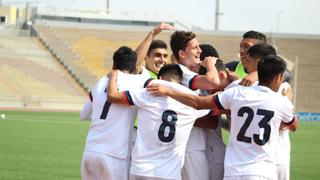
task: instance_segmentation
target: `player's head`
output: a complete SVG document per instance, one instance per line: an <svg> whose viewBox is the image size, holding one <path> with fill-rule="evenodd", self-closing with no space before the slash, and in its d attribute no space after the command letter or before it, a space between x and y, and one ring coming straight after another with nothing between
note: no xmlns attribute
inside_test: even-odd
<svg viewBox="0 0 320 180"><path fill-rule="evenodd" d="M278 91L279 88L284 79L284 73L286 69L286 63L281 57L274 55L270 55L262 57L258 64L258 74L259 84L265 85L269 87L275 91Z"/></svg>
<svg viewBox="0 0 320 180"><path fill-rule="evenodd" d="M219 58L219 54L218 52L212 45L208 44L200 44L199 46L202 51L200 55L200 60L202 61L206 58L204 57L210 56L214 57Z"/></svg>
<svg viewBox="0 0 320 180"><path fill-rule="evenodd" d="M256 44L249 48L248 52L247 50L247 55L246 59L242 61L244 66L249 73L250 73L257 70L257 66L260 59L265 56L270 55L276 55L276 51L275 48L268 44L264 43L260 44Z"/></svg>
<svg viewBox="0 0 320 180"><path fill-rule="evenodd" d="M196 36L193 32L179 31L175 31L171 36L170 40L170 44L172 52L175 58L178 62L179 63L184 65L191 70L195 68L198 68L200 61L200 55L202 51L200 50L198 39L197 41Z"/></svg>
<svg viewBox="0 0 320 180"><path fill-rule="evenodd" d="M217 51L212 45L208 44L202 44L198 46L200 47L202 51L200 55L200 60L203 61L206 57L210 56L219 58L219 55ZM201 66L200 65L198 72L198 74L202 75L206 74L207 71L205 67ZM217 62L216 64L216 69L217 67ZM224 65L222 61L221 61L223 65Z"/></svg>
<svg viewBox="0 0 320 180"><path fill-rule="evenodd" d="M135 70L137 59L136 53L131 48L124 46L122 46L114 52L113 57L113 69L118 69L122 71L127 71L131 73Z"/></svg>
<svg viewBox="0 0 320 180"><path fill-rule="evenodd" d="M167 46L165 42L161 40L153 40L148 50L147 54L145 58L145 64L147 69L157 74L162 66L166 64L168 60L168 57Z"/></svg>
<svg viewBox="0 0 320 180"><path fill-rule="evenodd" d="M240 44L240 50L239 50L241 61L242 61L246 58L248 49L254 45L256 44L267 43L267 41L266 37L263 33L251 30L251 31L246 32L243 36L242 40Z"/></svg>
<svg viewBox="0 0 320 180"><path fill-rule="evenodd" d="M181 84L181 80L182 80L183 73L181 69L178 64L165 64L160 70L158 74L158 79L161 79L166 80L171 82L175 82Z"/></svg>

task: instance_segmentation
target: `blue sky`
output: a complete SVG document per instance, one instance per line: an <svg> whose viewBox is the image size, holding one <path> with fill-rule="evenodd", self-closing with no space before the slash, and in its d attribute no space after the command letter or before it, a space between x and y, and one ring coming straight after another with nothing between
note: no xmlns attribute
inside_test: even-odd
<svg viewBox="0 0 320 180"><path fill-rule="evenodd" d="M320 9L320 0L221 0L220 10L223 14L220 18L220 30L229 31L246 31L252 29L264 32L273 32L303 34L315 34L320 35ZM109 0L111 11L130 11L155 13L171 15L188 23L209 30L214 28L214 17L216 1L214 0L129 0ZM105 10L106 6L106 0L36 0L42 6L52 6L62 8L90 10ZM26 2L22 0L13 0L13 2ZM11 0L2 0L3 4Z"/></svg>

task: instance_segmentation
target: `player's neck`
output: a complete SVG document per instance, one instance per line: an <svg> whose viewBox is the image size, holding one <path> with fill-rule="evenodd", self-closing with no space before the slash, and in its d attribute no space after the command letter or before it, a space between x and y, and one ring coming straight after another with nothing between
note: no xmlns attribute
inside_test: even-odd
<svg viewBox="0 0 320 180"><path fill-rule="evenodd" d="M267 87L276 92L278 91L278 89L274 83L260 83L259 81L258 85Z"/></svg>
<svg viewBox="0 0 320 180"><path fill-rule="evenodd" d="M122 70L120 71L126 74L131 74L131 72L127 70Z"/></svg>

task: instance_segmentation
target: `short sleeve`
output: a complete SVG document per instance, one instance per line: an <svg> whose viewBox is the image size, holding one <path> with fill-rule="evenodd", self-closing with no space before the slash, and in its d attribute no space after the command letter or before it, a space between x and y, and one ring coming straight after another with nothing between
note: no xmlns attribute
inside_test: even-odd
<svg viewBox="0 0 320 180"><path fill-rule="evenodd" d="M233 97L235 93L238 88L236 87L234 88L228 89L220 93L216 96L213 97L213 103L217 106L215 107L220 107L221 110L221 108L226 109L230 109L231 107Z"/></svg>
<svg viewBox="0 0 320 180"><path fill-rule="evenodd" d="M198 74L190 70L186 67L183 65L179 64L180 67L183 72L182 85L184 85L184 86L189 88L190 89L195 90L194 86L193 88L194 80L198 75Z"/></svg>
<svg viewBox="0 0 320 180"><path fill-rule="evenodd" d="M125 91L125 97L128 102L128 104L138 106L136 107L140 107L143 106L148 98L147 96L149 96L148 93L147 93L145 88L143 89L139 89L135 90Z"/></svg>
<svg viewBox="0 0 320 180"><path fill-rule="evenodd" d="M283 101L281 102L283 102L282 109L283 110L282 113L283 116L282 121L285 123L289 123L293 120L294 116L294 107L292 103L285 97L283 97Z"/></svg>

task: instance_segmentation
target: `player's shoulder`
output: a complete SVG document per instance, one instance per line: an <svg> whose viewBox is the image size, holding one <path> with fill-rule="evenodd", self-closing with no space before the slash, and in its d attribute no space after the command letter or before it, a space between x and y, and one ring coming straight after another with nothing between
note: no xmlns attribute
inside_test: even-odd
<svg viewBox="0 0 320 180"><path fill-rule="evenodd" d="M92 86L91 91L94 91L99 89L104 88L107 86L108 80L109 79L106 75L102 77Z"/></svg>
<svg viewBox="0 0 320 180"><path fill-rule="evenodd" d="M153 80L149 83L151 84L155 83L158 84L174 89L180 92L189 93L189 94L193 94L197 95L198 94L188 88L180 84L173 82L171 82L163 80Z"/></svg>

